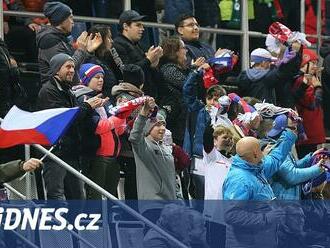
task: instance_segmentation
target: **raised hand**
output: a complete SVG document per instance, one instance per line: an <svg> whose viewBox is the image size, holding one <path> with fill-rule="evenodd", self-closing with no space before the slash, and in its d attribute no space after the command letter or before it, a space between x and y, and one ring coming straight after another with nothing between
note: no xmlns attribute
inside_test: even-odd
<svg viewBox="0 0 330 248"><path fill-rule="evenodd" d="M103 42L102 37L100 33L96 33L92 39L92 35L93 36L91 33L88 37L87 42L87 51L90 52L94 52Z"/></svg>
<svg viewBox="0 0 330 248"><path fill-rule="evenodd" d="M41 28L41 26L35 23L31 23L27 25L31 30L36 32L40 30Z"/></svg>
<svg viewBox="0 0 330 248"><path fill-rule="evenodd" d="M78 37L76 42L77 44L78 49L85 50L87 49L88 37L88 33L85 31L81 33L79 37Z"/></svg>
<svg viewBox="0 0 330 248"><path fill-rule="evenodd" d="M147 97L140 112L140 114L146 117L153 111L156 105L155 100L155 99L151 97Z"/></svg>
<svg viewBox="0 0 330 248"><path fill-rule="evenodd" d="M159 46L157 47L151 46L146 54L147 59L148 59L153 66L156 66L157 65L160 58L163 54L163 49Z"/></svg>
<svg viewBox="0 0 330 248"><path fill-rule="evenodd" d="M200 57L198 58L194 61L195 60L192 60L191 65L198 68L198 67L202 66L205 62L206 61L204 57Z"/></svg>

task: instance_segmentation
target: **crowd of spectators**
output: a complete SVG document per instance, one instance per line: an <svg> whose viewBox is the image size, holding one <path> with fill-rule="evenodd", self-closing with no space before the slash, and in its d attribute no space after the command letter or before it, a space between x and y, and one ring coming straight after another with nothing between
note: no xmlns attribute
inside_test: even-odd
<svg viewBox="0 0 330 248"><path fill-rule="evenodd" d="M273 54L265 48L265 40L256 42L250 56L250 67L231 80L236 90L225 88L226 80L238 66L238 42L218 35L221 47L215 50L209 42L211 38L200 34L200 26L238 27L240 1L165 1L165 22L175 20L175 35L165 38L158 44L154 31L144 28L144 21L157 19L154 6L149 6L143 1L132 1L137 10L120 11L118 29L114 30L114 26L82 24L82 31L74 27L73 14L92 14L96 16L115 17L120 6L112 12L105 11L114 1L106 1L109 5L96 0L81 8L55 1L49 1L31 6L25 3L25 8L32 10L42 9L46 19L22 19L36 42L36 56L31 55L28 62L36 62L39 68L40 84L35 104L28 110L79 107L79 114L52 152L115 196L122 171L125 178L125 200L155 200L149 204L139 204L140 213L170 232L192 247L208 247L200 213L208 218L208 233L216 233L227 241L209 240L210 247L254 247L255 240L249 237L273 230L270 224L283 224L288 214L306 216L309 212L303 206L284 208L271 206L235 204L228 207L211 206L201 200L192 205L196 210L186 209L183 199L275 202L279 200L329 199L329 170L330 151L320 147L326 142L326 133L329 129L329 46L325 43L320 51L325 63L320 68L318 55L304 45L301 38L281 40L281 53ZM52 200L101 199L101 195L50 159L43 160L42 177L45 183L45 198ZM10 52L12 41L7 45L1 41L0 78L1 82L0 117L4 116L14 104L26 109L24 92L21 88L17 62ZM251 24L265 32L273 21L290 16L292 6L279 1L248 1ZM156 232L149 230L145 238L145 247L172 247ZM11 162L21 171L30 165L35 169L41 162L33 160L29 162ZM283 245L291 230L287 224L280 232ZM7 162L15 157L2 150L0 162ZM258 16L266 11L270 13L262 29ZM166 201L182 199L182 206L174 205L165 206ZM6 8L23 8L14 1L6 1ZM323 223L330 215L329 211L322 205ZM8 43L11 27L10 20L5 38ZM286 20L289 27L296 27L294 21ZM257 225L265 226L264 230L254 230ZM144 32L149 34L149 41L145 43ZM172 231L177 225L180 232ZM302 241L300 235L295 242ZM185 14L177 15L184 10Z"/></svg>

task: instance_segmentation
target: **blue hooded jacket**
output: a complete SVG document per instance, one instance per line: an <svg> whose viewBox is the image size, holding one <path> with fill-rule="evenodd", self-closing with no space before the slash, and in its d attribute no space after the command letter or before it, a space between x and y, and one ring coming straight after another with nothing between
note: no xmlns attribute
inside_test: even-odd
<svg viewBox="0 0 330 248"><path fill-rule="evenodd" d="M279 171L273 176L270 182L272 188L275 195L278 199L287 200L300 200L301 190L301 184L309 180L318 176L322 173L319 166L316 165L309 167L311 159L311 154L306 155L305 157L299 160L295 160L295 159L291 153L289 154L284 162L280 167Z"/></svg>
<svg viewBox="0 0 330 248"><path fill-rule="evenodd" d="M297 137L291 130L284 130L277 145L268 155L264 157L259 165L250 164L239 156L235 154L232 165L223 185L223 200L271 200L275 198L275 196L271 187L267 180L269 179L277 172L289 153L297 138Z"/></svg>
<svg viewBox="0 0 330 248"><path fill-rule="evenodd" d="M186 106L188 110L188 114L186 122L186 127L184 136L183 149L190 157L194 156L203 156L203 136L207 121L210 117L208 112L206 111L205 104L197 98L195 91L197 84L197 79L200 75L200 72L192 71L188 76L184 84L183 89L183 99Z"/></svg>

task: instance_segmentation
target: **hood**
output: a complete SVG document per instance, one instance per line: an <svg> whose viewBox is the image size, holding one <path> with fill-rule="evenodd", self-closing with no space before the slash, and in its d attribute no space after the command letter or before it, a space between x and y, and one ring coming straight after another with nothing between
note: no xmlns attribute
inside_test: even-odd
<svg viewBox="0 0 330 248"><path fill-rule="evenodd" d="M96 92L90 88L86 86L82 85L78 85L73 87L72 86L72 90L74 94L76 97L77 98L82 97L80 96L86 95L92 97L96 95Z"/></svg>
<svg viewBox="0 0 330 248"><path fill-rule="evenodd" d="M266 75L269 71L269 69L265 70L264 69L250 68L251 69L247 69L246 73L248 78L252 81L257 81Z"/></svg>
<svg viewBox="0 0 330 248"><path fill-rule="evenodd" d="M257 166L250 164L246 161L239 157L241 156L237 155L236 155L233 157L233 161L232 166L233 166L246 170L250 171L256 174L262 170L262 166Z"/></svg>
<svg viewBox="0 0 330 248"><path fill-rule="evenodd" d="M320 51L320 53L321 57L325 58L329 53L330 55L330 43L325 43L321 46Z"/></svg>
<svg viewBox="0 0 330 248"><path fill-rule="evenodd" d="M45 49L52 47L62 41L67 42L68 40L67 35L63 33L55 27L49 25L45 25L43 26L42 26L40 31L36 34L36 43L38 48Z"/></svg>
<svg viewBox="0 0 330 248"><path fill-rule="evenodd" d="M132 84L128 83L120 83L120 84L113 86L112 91L111 89L111 94L114 96L116 96L122 93L126 93L132 95L136 97L140 97L143 96L143 91L138 88Z"/></svg>

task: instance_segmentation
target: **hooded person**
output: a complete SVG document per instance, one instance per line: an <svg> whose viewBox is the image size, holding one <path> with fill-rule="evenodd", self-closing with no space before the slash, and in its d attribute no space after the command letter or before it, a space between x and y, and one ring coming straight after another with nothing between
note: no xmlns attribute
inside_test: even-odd
<svg viewBox="0 0 330 248"><path fill-rule="evenodd" d="M330 55L330 45L328 42L324 42L321 47L320 50L320 55L321 55L323 59L323 63L322 67L324 67L324 69L322 72L321 81L322 79L323 98L323 102L322 106L324 111L324 125L327 130L330 130Z"/></svg>
<svg viewBox="0 0 330 248"><path fill-rule="evenodd" d="M323 107L322 109L323 96L322 85L318 76L320 69L317 64L318 62L318 56L313 50L307 49L303 49L303 57L300 69L301 73L300 77L296 78L291 89L292 94L296 94L297 100L296 107L299 114L303 120L303 125L308 139L298 142L297 151L300 158L311 152L315 151L319 144L325 143L325 130L323 120Z"/></svg>
<svg viewBox="0 0 330 248"><path fill-rule="evenodd" d="M133 153L131 144L128 139L131 130L133 126L134 121L137 117L140 110L140 107L135 110L131 112L127 119L127 127L124 133L120 138L121 144L122 144L118 160L121 165L121 167L125 174L125 181L124 185L125 199L137 200L136 166ZM111 93L116 99L117 105L123 102L133 100L144 95L144 93L141 89L144 83L144 73L140 66L133 64L128 64L123 66L123 81L117 85L113 86Z"/></svg>
<svg viewBox="0 0 330 248"><path fill-rule="evenodd" d="M144 205L139 205L139 209L146 217L150 217L148 213L157 212L158 218L164 203L156 201L159 200L175 200L176 198L175 166L171 148L164 144L163 145L163 140L166 128L165 127L166 123L164 117L158 113L155 117L149 118L150 114L155 109L155 102L153 98L147 98L137 118L134 123L133 128L130 133L129 140L132 145L136 166L137 191L139 200L154 200Z"/></svg>
<svg viewBox="0 0 330 248"><path fill-rule="evenodd" d="M51 25L45 25L41 27L41 29L36 36L37 47L39 51L38 56L39 67L41 75L41 83L43 84L48 80L51 75L50 68L50 59L55 55L59 53L64 53L72 56L76 68L79 68L89 53L95 51L102 42L100 35L95 36L90 42L87 42L87 33L83 32L77 39L77 50L74 49L69 38L71 32L74 24L73 19L72 11L70 7L63 3L54 1L56 2L47 2L44 6L44 14L49 20ZM76 72L73 81L75 84L79 84L79 78Z"/></svg>
<svg viewBox="0 0 330 248"><path fill-rule="evenodd" d="M48 81L44 84L39 92L37 104L40 110L54 108L66 108L79 107L80 110L78 115L63 137L59 141L59 145L54 148L53 153L60 157L76 169L80 171L80 159L81 151L85 149L85 145L91 144L81 140L92 127L84 124L89 122L92 117L93 109L97 108L103 103L103 99L97 97L93 97L80 103L77 100L71 89L72 79L73 81L75 67L74 60L71 56L63 53L59 53L50 60L51 76ZM51 160L46 159L44 169L43 175L47 192L47 199L83 199L84 195L81 182L74 176L66 171L66 169L56 165L56 163Z"/></svg>
<svg viewBox="0 0 330 248"><path fill-rule="evenodd" d="M265 49L261 48L257 48L251 52L250 58L251 68L241 72L237 78L236 83L239 88L241 92L241 95L253 97L269 103L276 103L277 97L275 93L275 88L283 82L292 81L293 77L296 75L299 70L297 66L297 61L301 58L298 56L294 56L285 63L283 63L278 66L271 65L276 61L276 58L272 57L271 53Z"/></svg>
<svg viewBox="0 0 330 248"><path fill-rule="evenodd" d="M323 172L323 168L318 164L311 166L312 158L312 154L308 154L302 159L298 160L294 152L295 148L293 144L292 148L284 162L280 165L279 170L272 176L271 181L271 186L275 195L277 199L288 200L301 200L301 187L303 183L309 180L317 177ZM263 141L267 142L271 145L273 150L277 146L282 142L280 136L284 130L288 129L288 128L297 132L297 127L298 123L286 115L282 114L277 116L274 120L273 127L268 133L268 138Z"/></svg>

